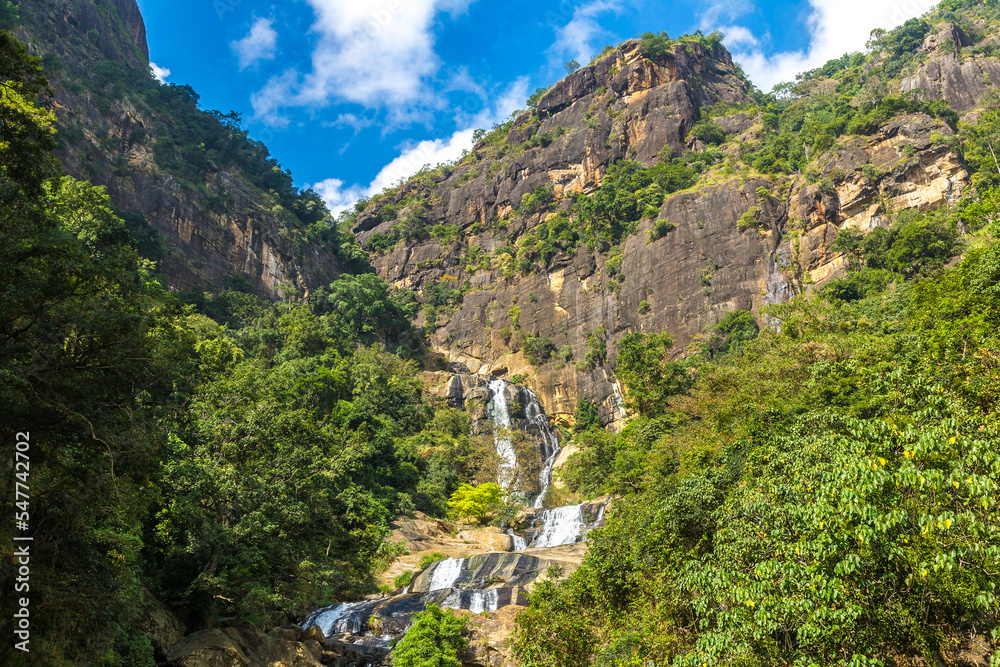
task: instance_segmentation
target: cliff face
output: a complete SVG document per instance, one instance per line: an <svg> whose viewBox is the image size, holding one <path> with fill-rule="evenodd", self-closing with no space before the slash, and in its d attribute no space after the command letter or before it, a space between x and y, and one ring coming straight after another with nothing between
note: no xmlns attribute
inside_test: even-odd
<svg viewBox="0 0 1000 667"><path fill-rule="evenodd" d="M842 274L847 261L831 249L838 231L852 226L866 232L889 221L889 213L911 208L928 210L955 202L969 179L960 157L939 138L954 134L945 123L921 114L901 115L869 137L844 137L824 154L813 177L718 172L695 187L666 197L656 217L648 216L620 245L620 257L579 247L575 253L558 252L544 270L511 273L494 254L557 214L514 215L523 198L540 186L550 186L558 202L556 211L570 211L570 195L598 190L610 164L629 158L648 166L690 149L705 150L703 143L685 138L703 110L718 102L736 106L750 100L726 50L689 43L654 61L643 56L640 42L629 42L594 64L577 71L553 87L538 103L537 115L525 113L514 122L507 135L507 145L526 147L497 158L485 140L476 147L476 156L446 175L414 180L360 214L354 231L369 245L399 223L380 212L422 198L426 208L415 212L429 225L458 225L460 240L421 239L402 241L372 259L380 275L398 286L427 294L443 286L464 289L460 305L438 310L431 335L432 346L450 361L454 373L522 376L557 423L569 424L578 399L593 400L606 421L620 421L622 396L611 372L620 340L629 332L671 332L678 356L706 330L734 310L747 310L759 317L763 307ZM754 110L713 119L735 142L723 144L722 152L735 155L741 143L754 142L763 132L762 117ZM538 367L531 365L520 344L534 337L547 337L558 354ZM608 359L589 368L578 365L599 339L604 341ZM459 404L454 379L441 373L436 391ZM666 220L673 228L654 240L649 231ZM555 136L549 145L532 145L533 137ZM476 245L493 260L476 263ZM461 387L476 387L464 377Z"/></svg>
<svg viewBox="0 0 1000 667"><path fill-rule="evenodd" d="M156 86L149 72L144 22L135 0L56 0L45 3L20 3L23 24L16 33L42 60L55 94L49 102L59 121L61 144L58 154L67 174L105 186L117 209L144 217L169 248L158 262L160 273L171 290L199 286L213 290L227 286L235 274L245 277L261 297L276 298L282 294L281 284L305 293L336 278L341 267L331 245L310 239L295 231L299 221L238 167L221 168L209 161L183 180L166 167L157 143L173 134L176 127L199 122L193 101L176 114L149 102Z"/></svg>
<svg viewBox="0 0 1000 667"><path fill-rule="evenodd" d="M921 50L927 54L927 61L914 72L900 81L899 88L901 92L914 92L924 99L947 101L952 108L964 114L988 103L1000 84L1000 62L995 58L962 51L970 46L970 39L956 23L946 22L937 26L935 30L925 37ZM985 38L983 44L994 45L1000 43L1000 34ZM986 29L986 23L980 23L977 28Z"/></svg>

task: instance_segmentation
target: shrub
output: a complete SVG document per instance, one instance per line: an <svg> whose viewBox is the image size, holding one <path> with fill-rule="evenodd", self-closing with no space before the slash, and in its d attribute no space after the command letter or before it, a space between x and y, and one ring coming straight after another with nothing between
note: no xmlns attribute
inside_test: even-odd
<svg viewBox="0 0 1000 667"><path fill-rule="evenodd" d="M759 223L758 217L761 211L758 207L751 207L741 216L737 222L737 226L740 231L745 231L753 227L756 227Z"/></svg>
<svg viewBox="0 0 1000 667"><path fill-rule="evenodd" d="M463 484L453 493L448 502L449 510L449 516L454 519L469 517L481 523L485 523L491 513L495 511L501 502L503 497L502 489L496 483L488 483L475 486Z"/></svg>
<svg viewBox="0 0 1000 667"><path fill-rule="evenodd" d="M640 302L638 309L638 314L645 314L649 312L651 307L650 303L645 299Z"/></svg>
<svg viewBox="0 0 1000 667"><path fill-rule="evenodd" d="M716 145L724 143L728 137L722 127L710 120L706 120L698 123L693 126L688 135L688 139L697 139L708 145Z"/></svg>
<svg viewBox="0 0 1000 667"><path fill-rule="evenodd" d="M677 226L665 219L656 220L648 234L650 242L657 240L664 237L675 229Z"/></svg>
<svg viewBox="0 0 1000 667"><path fill-rule="evenodd" d="M683 391L689 384L688 375L681 365L668 360L667 352L673 345L673 340L668 333L656 334L630 333L622 339L614 372L628 388L628 404L642 414L658 413L667 410L669 398Z"/></svg>
<svg viewBox="0 0 1000 667"><path fill-rule="evenodd" d="M530 337L526 339L522 348L529 362L534 366L539 366L549 361L555 350L555 346L550 339L543 337Z"/></svg>
<svg viewBox="0 0 1000 667"><path fill-rule="evenodd" d="M580 433L595 428L601 428L602 424L599 413L593 402L585 398L581 398L577 404L573 414L574 422L573 433Z"/></svg>
<svg viewBox="0 0 1000 667"><path fill-rule="evenodd" d="M393 584L394 589L398 590L407 587L411 583L412 577L412 572L408 571L401 574L394 579Z"/></svg>
<svg viewBox="0 0 1000 667"><path fill-rule="evenodd" d="M468 641L463 635L466 623L463 619L459 619L449 610L443 610L435 604L428 604L424 611L414 615L412 624L398 644L392 649L392 664L396 667L461 667L460 653L468 646Z"/></svg>

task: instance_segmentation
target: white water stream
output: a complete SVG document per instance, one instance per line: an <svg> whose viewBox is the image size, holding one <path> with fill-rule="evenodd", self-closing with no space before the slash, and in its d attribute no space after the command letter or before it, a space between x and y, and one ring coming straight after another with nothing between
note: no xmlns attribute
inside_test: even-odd
<svg viewBox="0 0 1000 667"><path fill-rule="evenodd" d="M457 559L449 558L438 563L433 570L428 590L433 591L445 589L453 587L455 582L459 579L465 559Z"/></svg>
<svg viewBox="0 0 1000 667"><path fill-rule="evenodd" d="M533 548L554 547L575 543L580 536L584 525L582 505L576 505L542 510L541 515L543 530L532 545Z"/></svg>
<svg viewBox="0 0 1000 667"><path fill-rule="evenodd" d="M481 591L474 591L472 597L469 608L472 613L482 613L488 611L497 611L499 604L499 590L494 588Z"/></svg>
<svg viewBox="0 0 1000 667"><path fill-rule="evenodd" d="M545 497L551 483L553 468L560 451L559 440L550 428L549 421L534 393L527 389L523 389L529 398L525 409L528 420L538 428L541 436L540 451L545 460L539 475L539 484L540 492L534 502L534 508L541 508Z"/></svg>
<svg viewBox="0 0 1000 667"><path fill-rule="evenodd" d="M504 489L510 489L516 473L516 454L509 431L511 424L510 414L505 391L508 382L501 379L495 379L489 383L488 387L492 394L489 414L492 420L499 428L494 438L495 448L501 460L497 473L497 484Z"/></svg>
<svg viewBox="0 0 1000 667"><path fill-rule="evenodd" d="M357 633L361 631L361 619L351 615L353 611L365 604L369 604L369 601L361 601L341 604L315 612L302 625L303 629L316 625L322 630L325 636L344 633Z"/></svg>
<svg viewBox="0 0 1000 667"><path fill-rule="evenodd" d="M513 551L520 551L527 548L527 543L525 539L521 536L517 535L511 528L507 534L512 538L513 546Z"/></svg>

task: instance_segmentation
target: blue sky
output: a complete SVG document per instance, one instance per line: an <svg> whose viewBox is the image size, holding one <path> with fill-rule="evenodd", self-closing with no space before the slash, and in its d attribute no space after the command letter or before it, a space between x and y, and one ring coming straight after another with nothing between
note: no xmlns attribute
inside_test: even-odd
<svg viewBox="0 0 1000 667"><path fill-rule="evenodd" d="M155 73L170 83L190 84L200 95L203 108L240 111L253 138L263 140L300 186L314 187L336 211L393 183L424 166L454 159L471 144L472 129L490 126L518 109L534 89L549 85L565 74L563 64L573 58L584 64L604 47L645 32L667 31L672 37L698 29L724 31L727 45L757 85L765 89L849 51L861 50L871 28L893 26L932 7L932 0L676 0L672 2L645 0L297 0L275 3L256 0L140 0Z"/></svg>

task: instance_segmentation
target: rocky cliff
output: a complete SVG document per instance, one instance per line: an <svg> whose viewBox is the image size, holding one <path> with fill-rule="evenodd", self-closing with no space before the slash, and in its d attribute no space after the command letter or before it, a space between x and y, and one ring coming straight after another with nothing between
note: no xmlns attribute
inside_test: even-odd
<svg viewBox="0 0 1000 667"><path fill-rule="evenodd" d="M171 289L228 287L234 275L247 279L258 294L272 299L293 289L303 294L328 283L342 271L329 233L319 235L289 209L294 193L283 199L265 186L250 166L266 164L266 149L247 140L244 134L197 108L197 97L189 89L158 85L150 74L144 22L135 0L59 0L43 3L20 3L21 26L15 32L42 60L55 94L48 102L59 120L60 148L58 153L67 174L104 186L118 210L131 214L142 235L160 237L156 254L160 272ZM188 146L170 147L170 141L205 127L229 134L229 154L249 154L252 159L224 164Z"/></svg>
<svg viewBox="0 0 1000 667"><path fill-rule="evenodd" d="M556 84L538 102L536 112L525 112L506 128L504 138L485 137L470 156L450 170L420 176L372 204L357 217L356 234L373 251L377 272L395 285L420 292L429 303L444 290L461 296L420 316L434 347L451 362L453 372L466 374L459 382L474 395L476 387L467 374L521 375L557 423L569 424L579 398L593 400L607 423L621 420L621 392L612 373L618 342L629 332L671 332L678 356L707 329L733 310L747 310L759 317L762 308L839 275L847 261L831 249L838 231L853 227L865 231L888 224L891 213L906 209L927 210L955 203L968 181L968 173L947 138L955 134L946 123L921 113L900 115L868 136L843 136L819 158L810 174L763 174L741 163L742 155L762 140L765 118L724 48L695 41L674 44L669 52L648 56L641 41L630 41ZM560 215L574 217L573 198L598 190L610 165L632 159L647 167L686 153L689 164L708 150L720 152L730 167L706 169L694 186L671 195L615 248L602 252L582 246L557 251L544 268L511 270L503 252ZM406 236L384 251L379 243L397 234L404 219L410 224L456 226L461 230L451 238L439 234ZM688 134L706 115L726 136L717 150ZM523 343L544 338L559 352L541 364L532 364ZM525 213L523 203L541 188L550 190L555 203L546 211ZM454 378L442 373L435 391L459 404ZM596 363L581 363L596 346L608 353Z"/></svg>
<svg viewBox="0 0 1000 667"><path fill-rule="evenodd" d="M995 46L1000 45L1000 35L981 36L977 49L971 49L972 44L969 36L958 24L944 21L925 37L920 49L925 61L913 72L901 79L899 87L902 92L913 92L925 99L944 100L955 110L964 114L995 101L996 91L1000 84L1000 62L996 58L984 55L986 46L990 54ZM977 31L991 31L990 25L981 19L972 24Z"/></svg>

